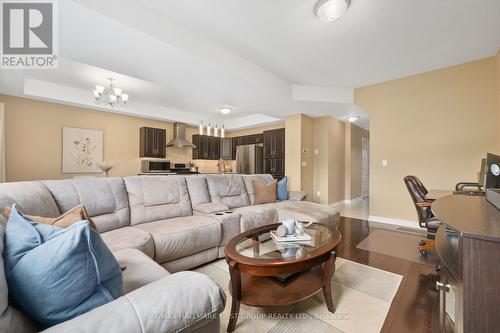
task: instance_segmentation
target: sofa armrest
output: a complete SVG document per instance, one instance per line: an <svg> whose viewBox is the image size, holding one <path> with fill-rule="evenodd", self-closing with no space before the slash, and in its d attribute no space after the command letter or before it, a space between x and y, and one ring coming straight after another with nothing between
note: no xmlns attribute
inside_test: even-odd
<svg viewBox="0 0 500 333"><path fill-rule="evenodd" d="M215 203L209 202L211 203L205 203L193 205L193 210L200 213L205 214L210 214L224 211L229 210L228 206L219 203Z"/></svg>
<svg viewBox="0 0 500 333"><path fill-rule="evenodd" d="M199 273L186 271L173 274L136 290L111 302L73 319L42 331L47 333L70 332L100 332L104 333L115 332L134 332L155 333L204 331L218 329L219 325L214 325L214 321L219 323L219 314L224 310L226 297L222 289L207 276Z"/></svg>
<svg viewBox="0 0 500 333"><path fill-rule="evenodd" d="M307 194L307 192L303 191L290 191L288 194L288 200L293 201L301 201L306 198Z"/></svg>

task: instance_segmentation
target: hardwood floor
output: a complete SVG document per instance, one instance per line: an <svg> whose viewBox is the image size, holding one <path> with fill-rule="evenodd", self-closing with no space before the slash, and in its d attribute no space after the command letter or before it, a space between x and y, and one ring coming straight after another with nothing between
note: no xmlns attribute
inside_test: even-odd
<svg viewBox="0 0 500 333"><path fill-rule="evenodd" d="M370 226L368 221L342 217L338 228L343 238L336 251L340 257L387 271L402 275L403 279L392 304L381 332L430 332L432 319L433 307L437 303L438 293L433 289L437 278L435 267L369 251L356 248L357 244L368 236L375 228ZM416 243L414 251L418 251ZM395 253L399 249L394 249Z"/></svg>

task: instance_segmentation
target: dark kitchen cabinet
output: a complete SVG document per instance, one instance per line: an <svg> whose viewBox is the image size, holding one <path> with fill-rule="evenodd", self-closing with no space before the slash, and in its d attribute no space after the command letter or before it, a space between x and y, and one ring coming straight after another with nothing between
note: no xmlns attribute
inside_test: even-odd
<svg viewBox="0 0 500 333"><path fill-rule="evenodd" d="M232 153L232 160L236 160L236 155L237 147L239 142L238 137L234 137L233 139L232 137L232 150L231 155Z"/></svg>
<svg viewBox="0 0 500 333"><path fill-rule="evenodd" d="M285 175L285 159L280 157L276 157L274 158L264 158L264 171L265 173L273 175L274 178L279 179L283 178Z"/></svg>
<svg viewBox="0 0 500 333"><path fill-rule="evenodd" d="M251 135L247 136L247 144L255 144L262 143L263 141L263 134L253 134L255 135Z"/></svg>
<svg viewBox="0 0 500 333"><path fill-rule="evenodd" d="M231 143L232 151L232 155L231 155L233 160L236 159L236 154L237 146L263 143L263 134L254 134L252 135L242 136L230 138L232 139L232 145Z"/></svg>
<svg viewBox="0 0 500 333"><path fill-rule="evenodd" d="M267 157L285 156L285 128L267 131L263 132L264 150L264 156Z"/></svg>
<svg viewBox="0 0 500 333"><path fill-rule="evenodd" d="M232 154L233 156L233 142L232 138L221 138L220 149L220 158L224 160L229 160L233 159Z"/></svg>
<svg viewBox="0 0 500 333"><path fill-rule="evenodd" d="M165 129L146 127L142 127L140 130L140 157L157 158L166 158L166 131Z"/></svg>
<svg viewBox="0 0 500 333"><path fill-rule="evenodd" d="M193 159L219 160L220 156L220 138L218 137L207 136L205 135L194 134L192 137L192 143L197 146L193 150Z"/></svg>
<svg viewBox="0 0 500 333"><path fill-rule="evenodd" d="M272 130L268 131L264 131L263 135L264 151L264 166L265 172L270 174L279 179L283 178L285 174L285 129L283 128L281 129Z"/></svg>
<svg viewBox="0 0 500 333"><path fill-rule="evenodd" d="M220 138L218 137L209 137L209 147L210 145L209 152L209 159L216 160L218 160L220 157Z"/></svg>

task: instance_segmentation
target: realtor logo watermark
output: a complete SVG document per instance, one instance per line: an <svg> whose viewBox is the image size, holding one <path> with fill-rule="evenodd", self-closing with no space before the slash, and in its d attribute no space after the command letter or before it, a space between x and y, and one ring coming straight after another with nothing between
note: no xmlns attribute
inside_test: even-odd
<svg viewBox="0 0 500 333"><path fill-rule="evenodd" d="M58 62L58 48L56 35L57 31L57 16L55 0L40 0L24 1L0 0L1 10L0 15L2 23L1 26L1 56L0 69L53 69L57 68Z"/></svg>

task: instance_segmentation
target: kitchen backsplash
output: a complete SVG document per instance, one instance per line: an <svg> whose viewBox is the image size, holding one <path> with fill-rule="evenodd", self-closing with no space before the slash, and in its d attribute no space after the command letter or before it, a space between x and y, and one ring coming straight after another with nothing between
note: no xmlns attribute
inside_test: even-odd
<svg viewBox="0 0 500 333"><path fill-rule="evenodd" d="M218 160L192 160L192 150L190 149L183 148L167 147L166 155L166 159L173 163L185 163L187 164L192 161L198 168L200 173L218 173ZM236 168L236 164L235 161L224 161L224 165L227 172L235 172Z"/></svg>
<svg viewBox="0 0 500 333"><path fill-rule="evenodd" d="M217 160L194 160L193 163L198 167L198 171L201 173L218 173L219 169L218 170L218 165L219 161ZM235 172L236 168L236 164L235 161L224 161L224 164L226 172Z"/></svg>

